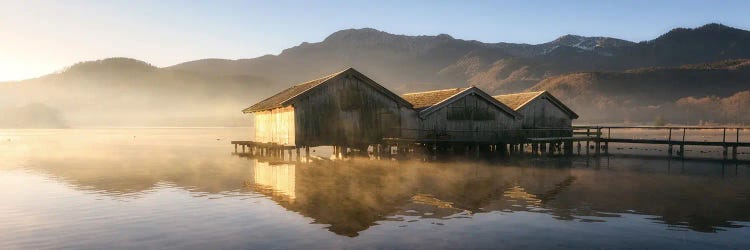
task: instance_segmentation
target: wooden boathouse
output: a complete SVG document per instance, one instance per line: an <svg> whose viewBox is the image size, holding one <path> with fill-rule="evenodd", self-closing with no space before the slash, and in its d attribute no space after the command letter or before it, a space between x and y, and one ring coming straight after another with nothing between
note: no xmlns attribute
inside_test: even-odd
<svg viewBox="0 0 750 250"><path fill-rule="evenodd" d="M453 152L464 151L497 151L506 152L523 150L524 144L540 150L539 144L548 143L560 152L560 146L564 140L572 138L571 121L578 116L549 93L543 92L493 97L475 86L404 94L399 96L353 68L292 86L243 110L254 117L254 141L233 141L234 145L250 146L252 150L261 149L261 154L279 154L279 150L288 150L304 148L308 151L310 147L323 146L333 146L335 156L350 150L365 152L371 147L380 155L381 151L391 152L394 145L401 153L419 148L434 152L448 150ZM541 138L549 141L538 141L533 144L528 140ZM572 147L572 141L567 146Z"/></svg>
<svg viewBox="0 0 750 250"><path fill-rule="evenodd" d="M555 128L572 128L572 120L579 118L577 114L547 91L540 91L536 92L527 92L493 96L494 98L523 115L523 119L522 128L526 129Z"/></svg>
<svg viewBox="0 0 750 250"><path fill-rule="evenodd" d="M324 145L365 149L370 145L377 144L384 138L413 138L417 128L416 113L410 103L353 68L352 68L317 79L292 86L243 110L243 113L254 115L254 142L270 144L293 148L322 146Z"/></svg>
<svg viewBox="0 0 750 250"><path fill-rule="evenodd" d="M467 88L458 88L421 92L403 94L403 98L410 102L418 113L419 123L419 131L417 140L425 142L478 143L495 143L499 141L507 141L512 135L512 131L520 128L522 118L520 114L476 87L472 86Z"/></svg>

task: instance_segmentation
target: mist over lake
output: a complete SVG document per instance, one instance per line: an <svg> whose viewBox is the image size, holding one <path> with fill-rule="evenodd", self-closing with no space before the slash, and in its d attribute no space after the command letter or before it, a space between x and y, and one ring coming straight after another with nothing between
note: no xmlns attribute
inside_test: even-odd
<svg viewBox="0 0 750 250"><path fill-rule="evenodd" d="M493 162L468 160L428 162L356 159L344 160L321 159L308 162L274 162L235 155L228 140L250 137L249 128L108 128L104 129L28 130L3 130L0 134L0 198L0 248L66 248L89 249L110 247L203 249L210 248L435 248L518 248L621 247L623 243L631 247L739 248L749 247L744 238L750 231L750 172L747 164L723 164L719 162L681 161L625 157L519 158ZM315 153L324 158L330 149L316 148Z"/></svg>

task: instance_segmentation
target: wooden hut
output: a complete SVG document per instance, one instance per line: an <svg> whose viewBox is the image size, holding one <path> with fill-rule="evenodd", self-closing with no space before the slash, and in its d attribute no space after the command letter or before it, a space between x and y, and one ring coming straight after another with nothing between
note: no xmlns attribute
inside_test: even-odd
<svg viewBox="0 0 750 250"><path fill-rule="evenodd" d="M329 145L364 148L368 145L380 143L383 138L409 137L409 127L416 128L416 114L411 104L353 68L310 81L295 85L253 105L242 112L254 115L254 141L264 143L274 143L287 146L306 147Z"/></svg>
<svg viewBox="0 0 750 250"><path fill-rule="evenodd" d="M457 88L405 94L401 96L411 103L418 113L420 128L419 140L424 141L434 140L439 141L476 143L502 141L510 130L517 129L520 125L521 115L509 107L474 86L467 88Z"/></svg>
<svg viewBox="0 0 750 250"><path fill-rule="evenodd" d="M578 118L578 115L547 91L539 91L535 92L529 92L492 96L496 99L523 115L522 129L534 129L543 133L534 137L564 136L569 136L569 130L572 126L572 120ZM564 134L560 134L556 133L557 129Z"/></svg>
<svg viewBox="0 0 750 250"><path fill-rule="evenodd" d="M537 91L535 92L528 92L493 96L494 98L510 107L524 116L522 128L570 128L572 125L572 120L578 118L577 114L547 91Z"/></svg>

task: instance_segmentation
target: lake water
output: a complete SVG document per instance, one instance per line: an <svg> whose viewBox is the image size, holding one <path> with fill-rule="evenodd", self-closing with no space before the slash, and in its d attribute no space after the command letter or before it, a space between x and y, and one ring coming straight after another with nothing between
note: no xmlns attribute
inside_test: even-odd
<svg viewBox="0 0 750 250"><path fill-rule="evenodd" d="M308 163L271 162L234 155L230 140L248 139L248 128L136 128L125 129L0 130L0 249L108 249L112 248L225 249L309 248L314 249L347 248L609 248L750 249L750 165L707 161L679 161L629 156L523 159L494 162L451 162L427 163L415 161L359 160L336 161L318 160Z"/></svg>

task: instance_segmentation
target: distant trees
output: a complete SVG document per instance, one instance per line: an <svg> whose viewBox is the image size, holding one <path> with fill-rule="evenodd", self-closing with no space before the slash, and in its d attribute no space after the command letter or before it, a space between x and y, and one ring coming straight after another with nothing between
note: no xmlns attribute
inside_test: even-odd
<svg viewBox="0 0 750 250"><path fill-rule="evenodd" d="M690 97L682 98L676 101L676 111L681 113L686 118L693 118L693 120L712 120L721 123L727 123L742 124L750 122L750 91L741 91L731 96L723 98L715 96L708 96L700 98Z"/></svg>
<svg viewBox="0 0 750 250"><path fill-rule="evenodd" d="M0 117L0 128L66 128L67 125L59 111L46 105L39 103L30 104L18 107L14 107L0 108L0 112L4 114Z"/></svg>
<svg viewBox="0 0 750 250"><path fill-rule="evenodd" d="M662 126L666 125L666 123L663 117L663 116L660 115L656 117L654 122L654 126Z"/></svg>

